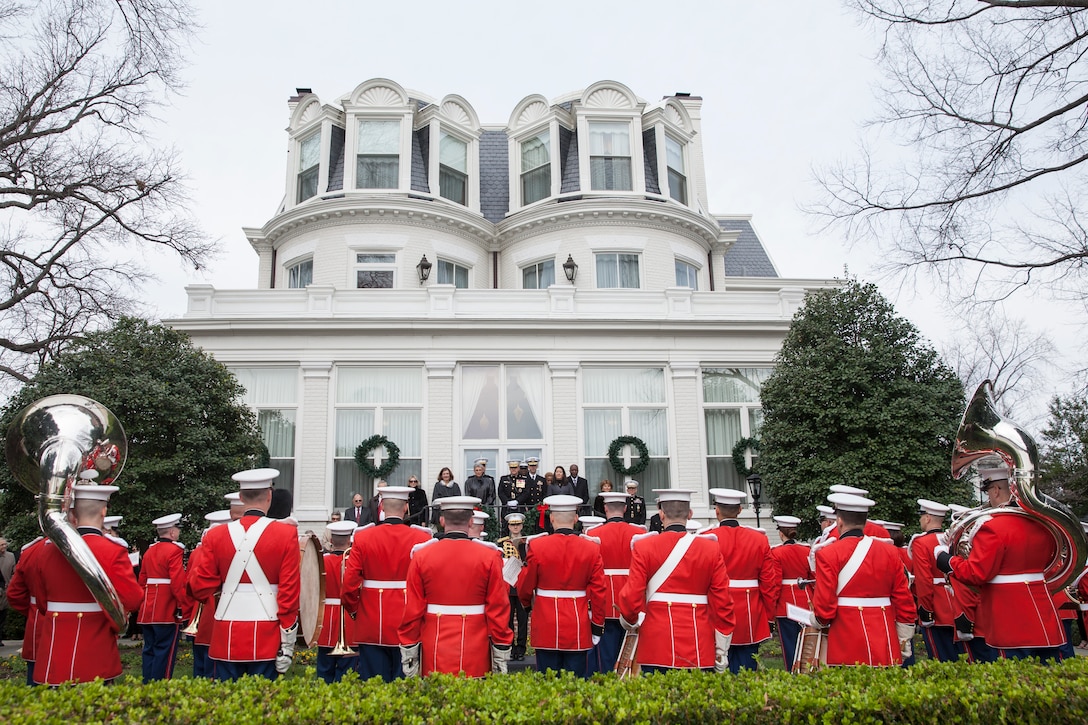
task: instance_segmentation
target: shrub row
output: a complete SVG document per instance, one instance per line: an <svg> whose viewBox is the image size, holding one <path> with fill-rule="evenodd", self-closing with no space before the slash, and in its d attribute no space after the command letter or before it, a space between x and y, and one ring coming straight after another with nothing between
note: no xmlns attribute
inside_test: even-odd
<svg viewBox="0 0 1088 725"><path fill-rule="evenodd" d="M360 682L353 677L330 687L311 676L275 681L247 678L234 684L184 678L147 685L134 684L68 686L53 690L27 687L11 681L0 683L0 721L7 724L70 723L297 723L371 722L390 723L685 723L689 722L778 723L962 723L1088 723L1088 660L1079 659L1049 668L1033 663L1002 662L992 665L924 663L908 670L838 669L801 677L770 671L733 676L683 672L621 681L608 674L585 682L570 677L523 673L478 681L442 676L384 684L377 680Z"/></svg>

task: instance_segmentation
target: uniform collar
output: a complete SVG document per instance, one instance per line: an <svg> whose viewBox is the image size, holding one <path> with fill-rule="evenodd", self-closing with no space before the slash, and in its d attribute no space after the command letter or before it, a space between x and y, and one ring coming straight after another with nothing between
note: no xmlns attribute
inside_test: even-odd
<svg viewBox="0 0 1088 725"><path fill-rule="evenodd" d="M739 527L739 521L735 519L725 519L720 522L720 527L727 527L734 528Z"/></svg>
<svg viewBox="0 0 1088 725"><path fill-rule="evenodd" d="M157 540L157 543L174 543L171 539L163 537L159 537Z"/></svg>
<svg viewBox="0 0 1088 725"><path fill-rule="evenodd" d="M575 534L574 530L570 528L563 528L559 529L555 529L554 533L556 534L571 535Z"/></svg>
<svg viewBox="0 0 1088 725"><path fill-rule="evenodd" d="M938 527L939 528L932 529L925 532L926 535L931 534L938 534L942 532L942 528Z"/></svg>
<svg viewBox="0 0 1088 725"><path fill-rule="evenodd" d="M844 533L841 533L838 538L840 539L853 538L863 538L865 535L863 529L859 528L860 529L853 529Z"/></svg>
<svg viewBox="0 0 1088 725"><path fill-rule="evenodd" d="M470 538L466 532L456 531L450 531L452 532L445 533L442 538L445 539L454 539L467 540Z"/></svg>
<svg viewBox="0 0 1088 725"><path fill-rule="evenodd" d="M243 513L243 517L249 516L264 517L266 516L266 513L258 509L248 509Z"/></svg>
<svg viewBox="0 0 1088 725"><path fill-rule="evenodd" d="M395 517L387 517L378 525L393 524L403 524L404 520L403 518Z"/></svg>
<svg viewBox="0 0 1088 725"><path fill-rule="evenodd" d="M76 529L81 535L94 534L99 535L103 535L103 532L99 529L95 527L89 526L80 526Z"/></svg>
<svg viewBox="0 0 1088 725"><path fill-rule="evenodd" d="M620 516L616 517L607 518L606 523L617 522L624 522L625 518L623 516Z"/></svg>
<svg viewBox="0 0 1088 725"><path fill-rule="evenodd" d="M664 529L664 531L669 532L673 532L686 533L686 526L683 524L672 524Z"/></svg>
<svg viewBox="0 0 1088 725"><path fill-rule="evenodd" d="M794 539L789 539L782 544L785 545L790 545L795 544L798 542Z"/></svg>

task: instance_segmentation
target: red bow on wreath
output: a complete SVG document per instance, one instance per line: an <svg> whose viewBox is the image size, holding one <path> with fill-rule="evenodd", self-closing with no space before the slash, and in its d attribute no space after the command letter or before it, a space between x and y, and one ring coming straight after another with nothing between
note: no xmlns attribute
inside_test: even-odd
<svg viewBox="0 0 1088 725"><path fill-rule="evenodd" d="M546 504L540 504L536 507L539 513L538 527L542 529L545 527L546 513L549 509L549 506Z"/></svg>

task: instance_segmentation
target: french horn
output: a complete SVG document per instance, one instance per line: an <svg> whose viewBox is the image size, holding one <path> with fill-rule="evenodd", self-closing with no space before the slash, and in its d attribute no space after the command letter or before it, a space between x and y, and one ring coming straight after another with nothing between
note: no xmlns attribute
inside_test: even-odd
<svg viewBox="0 0 1088 725"><path fill-rule="evenodd" d="M11 472L20 483L37 496L40 529L67 559L119 631L125 628L127 617L118 593L108 576L67 516L72 500L72 486L79 482L79 473L89 470L97 471L99 484L110 484L118 477L127 457L127 442L121 424L109 409L94 400L77 395L54 395L36 401L20 411L10 425L6 440L6 458Z"/></svg>
<svg viewBox="0 0 1088 725"><path fill-rule="evenodd" d="M961 478L974 463L984 457L996 455L1012 468L1010 490L1019 507L997 507L981 506L967 511L953 521L945 537L951 552L965 557L969 555L973 536L984 522L995 516L1027 516L1044 526L1054 539L1057 551L1043 571L1050 593L1067 588L1084 570L1088 546L1080 521L1067 506L1038 490L1038 448L1033 438L1017 425L1003 418L994 407L992 400L992 383L987 380L978 386L965 411L956 436L951 464L953 478Z"/></svg>

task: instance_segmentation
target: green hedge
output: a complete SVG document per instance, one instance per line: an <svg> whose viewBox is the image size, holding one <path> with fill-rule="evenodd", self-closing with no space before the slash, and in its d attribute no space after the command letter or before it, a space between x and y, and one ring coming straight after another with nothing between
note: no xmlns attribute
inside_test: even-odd
<svg viewBox="0 0 1088 725"><path fill-rule="evenodd" d="M620 681L609 674L584 682L573 678L526 673L477 681L441 676L384 684L377 680L360 682L353 677L329 687L311 676L271 682L249 678L230 684L183 678L144 686L139 684L65 686L58 689L30 688L12 681L0 682L0 721L9 725L48 723L262 723L327 723L350 722L402 723L682 723L689 722L768 723L946 723L1088 723L1088 660L1079 659L1056 666L1008 662L986 665L925 663L905 671L862 668L829 670L814 676L795 677L782 672L745 673L739 676L678 673Z"/></svg>

